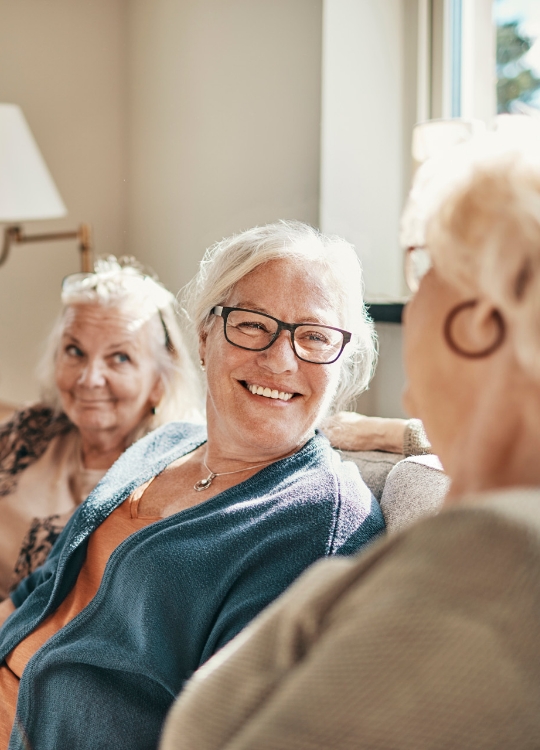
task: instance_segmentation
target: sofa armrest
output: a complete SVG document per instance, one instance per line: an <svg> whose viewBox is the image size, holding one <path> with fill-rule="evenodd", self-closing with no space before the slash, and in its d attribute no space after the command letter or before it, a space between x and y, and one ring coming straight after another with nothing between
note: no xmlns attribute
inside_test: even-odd
<svg viewBox="0 0 540 750"><path fill-rule="evenodd" d="M387 527L387 531L391 533L401 530L422 517L438 513L449 488L450 480L445 474L438 458L434 455L409 457L397 463L388 474L380 502Z"/></svg>

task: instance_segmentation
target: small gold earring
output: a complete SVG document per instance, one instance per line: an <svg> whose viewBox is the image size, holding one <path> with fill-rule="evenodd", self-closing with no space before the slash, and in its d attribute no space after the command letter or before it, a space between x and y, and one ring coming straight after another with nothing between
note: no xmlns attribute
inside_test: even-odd
<svg viewBox="0 0 540 750"><path fill-rule="evenodd" d="M202 371L205 371L205 364L204 359L201 358L200 361L200 366Z"/></svg>

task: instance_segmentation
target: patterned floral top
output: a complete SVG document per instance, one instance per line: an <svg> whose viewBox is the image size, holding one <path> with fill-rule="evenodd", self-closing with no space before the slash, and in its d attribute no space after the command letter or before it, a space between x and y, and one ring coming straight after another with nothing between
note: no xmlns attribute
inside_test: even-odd
<svg viewBox="0 0 540 750"><path fill-rule="evenodd" d="M79 433L64 414L57 415L49 408L38 404L15 413L11 419L0 426L0 599L5 598L18 582L42 564L73 511L85 498L104 474L105 470L87 470L82 466Z"/></svg>

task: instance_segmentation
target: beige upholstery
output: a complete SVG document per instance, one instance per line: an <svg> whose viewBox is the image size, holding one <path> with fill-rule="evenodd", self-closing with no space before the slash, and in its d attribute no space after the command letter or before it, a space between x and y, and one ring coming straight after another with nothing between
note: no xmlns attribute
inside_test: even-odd
<svg viewBox="0 0 540 750"><path fill-rule="evenodd" d="M380 451L338 451L343 459L351 461L356 464L364 481L373 493L380 503L386 481L389 473L397 463L404 459L403 454L397 454Z"/></svg>
<svg viewBox="0 0 540 750"><path fill-rule="evenodd" d="M376 451L370 452L344 452L340 452L344 460L351 460L357 465L364 480L380 503L389 533L401 530L423 516L436 514L441 506L449 486L449 479L444 473L438 457L431 455L416 456L405 458L401 455Z"/></svg>
<svg viewBox="0 0 540 750"><path fill-rule="evenodd" d="M449 479L444 473L438 458L433 455L426 455L406 458L395 465L388 475L380 502L387 527L389 533L403 529L419 518L428 515L435 515L440 508L449 487Z"/></svg>

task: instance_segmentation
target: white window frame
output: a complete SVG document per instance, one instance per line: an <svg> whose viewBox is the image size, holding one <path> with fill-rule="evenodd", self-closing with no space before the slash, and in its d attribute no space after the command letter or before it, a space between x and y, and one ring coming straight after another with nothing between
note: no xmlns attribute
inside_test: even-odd
<svg viewBox="0 0 540 750"><path fill-rule="evenodd" d="M455 117L476 118L488 122L496 115L496 32L493 17L493 0L418 0L418 66L417 89L417 121L424 121L430 119Z"/></svg>

